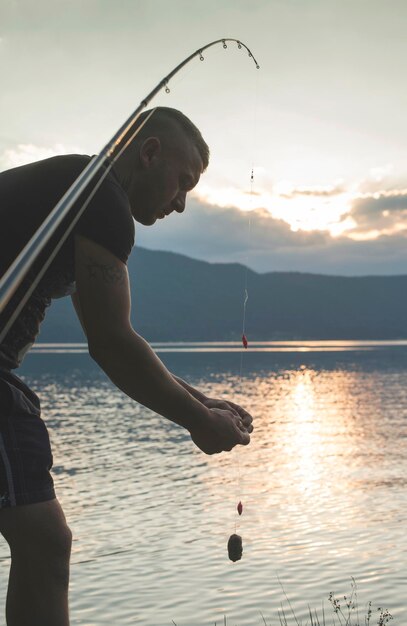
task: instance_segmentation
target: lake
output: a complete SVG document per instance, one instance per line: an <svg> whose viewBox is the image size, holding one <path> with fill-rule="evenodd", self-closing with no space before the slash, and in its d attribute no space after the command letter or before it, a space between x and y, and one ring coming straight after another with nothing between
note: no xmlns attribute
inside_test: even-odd
<svg viewBox="0 0 407 626"><path fill-rule="evenodd" d="M372 600L371 626L378 623L377 607L388 608L394 618L392 624L406 625L407 505L407 341L384 342L328 341L320 342L273 342L252 344L243 355L239 344L157 344L156 350L169 369L209 395L233 399L253 413L255 429L250 446L208 457L194 447L185 431L134 402L117 390L87 355L83 344L39 344L26 359L20 374L40 396L53 447L55 486L74 536L72 562L71 623L86 626L142 624L148 626L220 626L226 617L228 626L253 626L278 623L282 604L289 624L295 624L289 603L299 621L307 621L308 605L320 611L323 604L328 624L332 623L329 593L350 597L353 576L356 582L360 624L364 624L367 603ZM243 559L235 563L229 561L226 547L229 535L236 531L243 539ZM5 542L0 542L0 602L4 602L9 558ZM235 512L239 499L244 505L242 517Z"/></svg>

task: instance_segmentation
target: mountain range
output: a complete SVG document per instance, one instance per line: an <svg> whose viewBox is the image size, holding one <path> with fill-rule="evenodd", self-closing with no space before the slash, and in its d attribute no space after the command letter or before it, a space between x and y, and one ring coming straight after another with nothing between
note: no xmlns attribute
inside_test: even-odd
<svg viewBox="0 0 407 626"><path fill-rule="evenodd" d="M171 252L156 251L135 247L129 261L132 302L132 321L134 329L149 341L239 341L242 333L243 310L246 282L248 294L245 329L249 340L332 339L398 339L407 337L407 275L348 277L292 272L272 272L260 274L239 264L208 263ZM81 342L85 339L69 297L53 302L42 328L39 342Z"/></svg>

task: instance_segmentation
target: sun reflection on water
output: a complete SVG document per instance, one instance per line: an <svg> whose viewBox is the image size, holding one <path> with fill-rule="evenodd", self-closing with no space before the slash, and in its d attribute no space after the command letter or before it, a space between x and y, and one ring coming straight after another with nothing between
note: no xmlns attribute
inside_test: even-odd
<svg viewBox="0 0 407 626"><path fill-rule="evenodd" d="M321 465L318 461L322 441L321 422L321 417L315 405L315 391L310 371L305 370L298 373L291 385L291 397L288 398L288 402L291 407L291 414L288 419L289 428L287 429L286 438L289 443L287 453L296 458L296 477L298 488L305 492L312 488L321 476Z"/></svg>
<svg viewBox="0 0 407 626"><path fill-rule="evenodd" d="M378 509L370 504L370 489L380 489L381 475L388 461L392 466L390 483L396 485L395 467L390 459L386 431L383 422L383 402L390 400L373 379L369 384L358 372L338 371L321 372L308 366L295 368L247 379L234 399L250 408L255 418L255 429L250 447L237 447L232 454L215 457L208 464L208 471L200 475L213 499L217 502L219 516L234 522L235 507L240 498L244 501L246 518L238 521L238 527L246 528L254 552L266 550L276 555L301 554L304 559L315 559L315 552L323 545L327 555L338 561L352 553L355 545L366 546L366 525L377 521ZM237 386L237 380L232 377L214 385L214 395L231 395ZM380 512L382 521L391 520L393 514L389 508ZM342 532L353 539L348 543L338 539ZM363 385L363 403L361 403L360 381Z"/></svg>
<svg viewBox="0 0 407 626"><path fill-rule="evenodd" d="M255 428L250 446L238 446L229 454L206 456L193 447L186 432L129 400L102 377L77 375L56 379L53 374L32 382L42 399L43 413L51 432L57 489L75 536L73 560L74 581L73 612L85 619L95 610L95 622L133 624L133 608L146 624L168 623L168 615L189 624L198 613L208 625L216 605L229 615L240 612L234 623L253 623L249 616L282 594L275 584L276 571L293 585L292 601L300 618L303 597L315 605L338 579L347 581L352 574L376 598L383 598L391 575L394 602L401 602L407 542L404 537L407 463L407 391L404 383L405 371L337 366L340 358L308 354L295 357L269 356L268 367L246 368L242 380L232 368L222 367L214 356L199 356L199 368L175 372L210 396L230 398L253 413ZM226 542L235 528L243 536L244 556L238 566L227 561ZM239 519L235 508L240 499L243 503L243 514ZM183 354L176 363L185 363Z"/></svg>

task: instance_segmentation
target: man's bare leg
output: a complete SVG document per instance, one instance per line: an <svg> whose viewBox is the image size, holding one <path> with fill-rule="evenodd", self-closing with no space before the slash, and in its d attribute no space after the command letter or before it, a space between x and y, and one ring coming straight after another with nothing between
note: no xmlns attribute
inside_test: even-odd
<svg viewBox="0 0 407 626"><path fill-rule="evenodd" d="M9 508L0 510L0 531L9 544L11 553L11 563L6 612L7 626L69 626L68 603L69 566L71 544L71 533L66 523L65 517L59 502L55 499L46 502Z"/></svg>

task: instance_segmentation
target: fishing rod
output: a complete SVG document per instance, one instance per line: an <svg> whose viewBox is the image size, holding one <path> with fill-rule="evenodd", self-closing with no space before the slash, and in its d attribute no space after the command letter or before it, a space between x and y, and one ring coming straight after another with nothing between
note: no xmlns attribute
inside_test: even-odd
<svg viewBox="0 0 407 626"><path fill-rule="evenodd" d="M154 97L163 89L169 94L168 83L178 72L194 58L199 56L200 61L204 60L203 52L214 45L222 44L224 49L228 47L227 42L236 42L238 50L244 48L259 70L259 65L249 48L239 40L231 38L223 38L207 44L187 57L156 85L153 90L149 93L101 151L98 155L95 155L59 201L22 250L0 280L0 316L4 313L7 305L26 276L29 270L61 223L68 215L79 198L99 171L104 167L105 171L69 224L53 250L11 314L9 318L0 330L0 344L4 338L59 250L67 238L112 167L123 152L154 113L155 109L151 111L148 117L133 130L140 115Z"/></svg>

